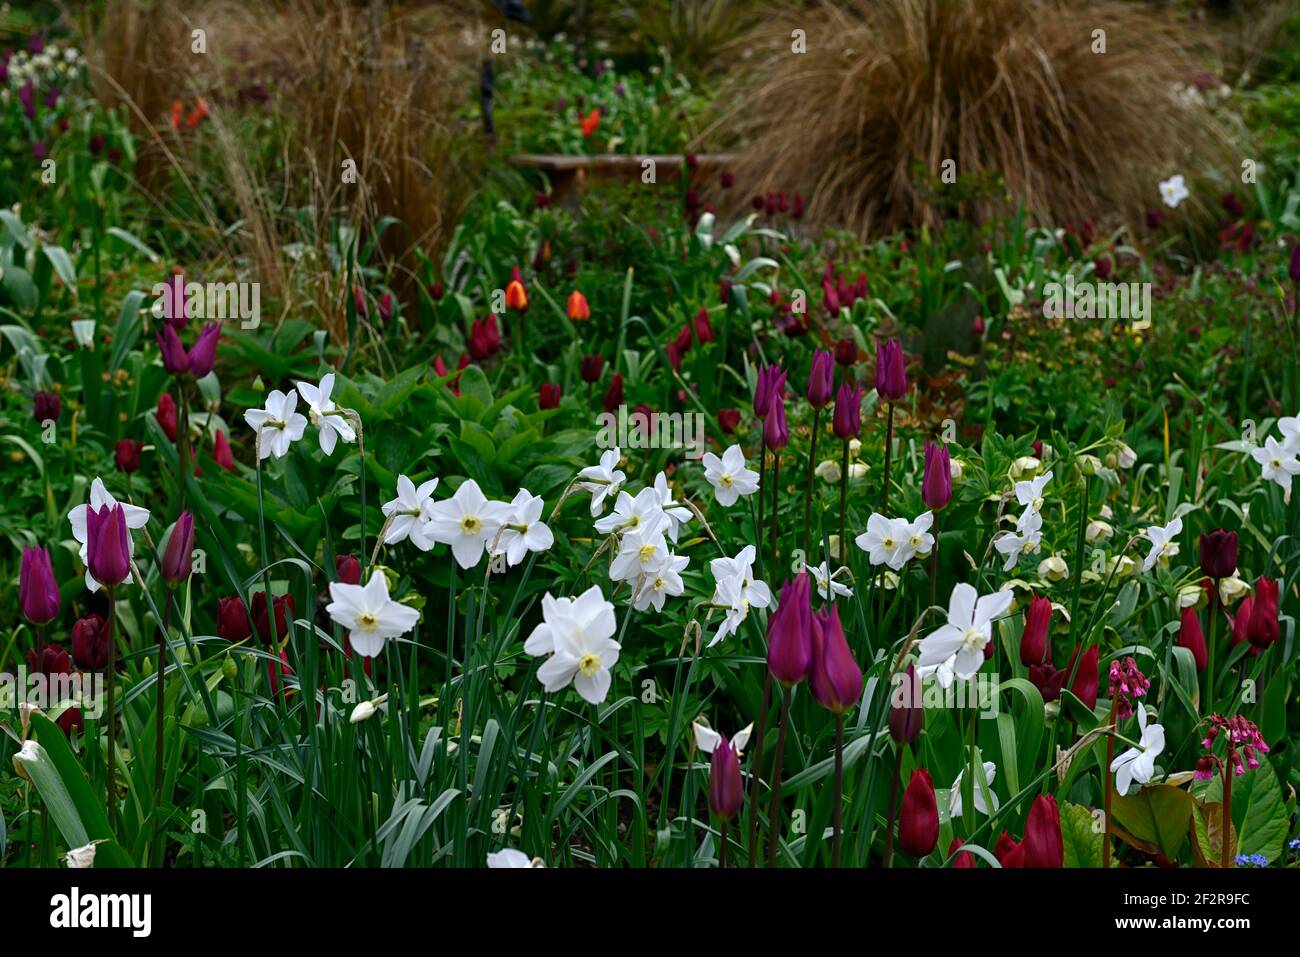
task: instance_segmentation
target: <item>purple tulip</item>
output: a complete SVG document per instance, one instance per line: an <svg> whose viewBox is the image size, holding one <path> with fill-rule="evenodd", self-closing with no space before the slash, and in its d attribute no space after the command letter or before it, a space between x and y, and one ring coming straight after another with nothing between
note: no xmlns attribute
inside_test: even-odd
<svg viewBox="0 0 1300 957"><path fill-rule="evenodd" d="M720 735L720 740L714 748L711 758L709 786L709 802L711 811L723 821L729 821L739 812L743 803L744 787L737 754L725 735Z"/></svg>
<svg viewBox="0 0 1300 957"><path fill-rule="evenodd" d="M863 393L861 384L842 383L837 393L833 414L833 432L839 438L846 441L858 436L861 425L861 405Z"/></svg>
<svg viewBox="0 0 1300 957"><path fill-rule="evenodd" d="M1237 564L1238 540L1238 533L1220 528L1201 535L1199 542L1200 563L1202 572L1207 578L1218 579L1230 577L1235 573Z"/></svg>
<svg viewBox="0 0 1300 957"><path fill-rule="evenodd" d="M806 393L809 403L819 410L830 402L834 394L834 359L829 351L817 350L814 355Z"/></svg>
<svg viewBox="0 0 1300 957"><path fill-rule="evenodd" d="M106 666L108 657L108 634L105 620L96 613L75 621L72 631L72 658L80 668L88 670L101 670Z"/></svg>
<svg viewBox="0 0 1300 957"><path fill-rule="evenodd" d="M169 288L164 295L164 303L163 318L171 325L178 329L184 328L188 322L187 303L185 289L186 281L183 273L177 273L167 280L166 284Z"/></svg>
<svg viewBox="0 0 1300 957"><path fill-rule="evenodd" d="M1300 240L1292 244L1288 273L1290 280L1295 283L1300 283Z"/></svg>
<svg viewBox="0 0 1300 957"><path fill-rule="evenodd" d="M824 707L837 714L843 714L852 709L861 697L863 686L863 675L856 663L844 635L837 608L832 605L829 614L824 611L813 615L810 633L812 638L812 658L810 680L810 688L815 699Z"/></svg>
<svg viewBox="0 0 1300 957"><path fill-rule="evenodd" d="M33 81L29 80L18 89L18 98L23 107L24 113L28 119L34 119L36 111L35 104L35 97L36 93Z"/></svg>
<svg viewBox="0 0 1300 957"><path fill-rule="evenodd" d="M194 548L194 534L193 513L184 510L177 520L169 538L161 563L161 575L169 585L174 586L181 584L189 577L192 567L192 556Z"/></svg>
<svg viewBox="0 0 1300 957"><path fill-rule="evenodd" d="M173 325L167 324L155 336L166 371L173 375L179 375L188 372L190 368L190 359Z"/></svg>
<svg viewBox="0 0 1300 957"><path fill-rule="evenodd" d="M20 571L20 606L23 614L34 624L45 625L58 616L61 606L61 597L53 571L49 551L44 547L24 547Z"/></svg>
<svg viewBox="0 0 1300 957"><path fill-rule="evenodd" d="M922 493L925 504L932 510L940 510L948 504L952 495L950 459L946 444L927 442L925 448L925 462Z"/></svg>
<svg viewBox="0 0 1300 957"><path fill-rule="evenodd" d="M767 447L776 451L783 449L788 443L789 438L786 417L784 400L778 395L774 395L764 422L764 438Z"/></svg>
<svg viewBox="0 0 1300 957"><path fill-rule="evenodd" d="M97 509L87 508L87 545L89 570L92 577L104 587L115 586L126 580L130 571L130 557L129 536L124 511L119 503Z"/></svg>
<svg viewBox="0 0 1300 957"><path fill-rule="evenodd" d="M924 714L922 691L922 684L913 663L909 663L905 671L896 676L897 684L891 697L888 724L891 735L898 744L913 742L922 730Z"/></svg>
<svg viewBox="0 0 1300 957"><path fill-rule="evenodd" d="M204 327L189 354L189 370L191 375L196 378L201 378L211 372L215 362L216 351L221 332L221 326L217 323L208 323Z"/></svg>
<svg viewBox="0 0 1300 957"><path fill-rule="evenodd" d="M894 338L879 343L877 353L876 376L875 384L879 395L891 402L898 402L906 393L908 385L906 376L904 355L900 344Z"/></svg>
<svg viewBox="0 0 1300 957"><path fill-rule="evenodd" d="M757 384L755 389L753 406L756 416L761 419L765 418L771 405L773 398L783 394L787 373L779 366L768 366L759 371Z"/></svg>
<svg viewBox="0 0 1300 957"><path fill-rule="evenodd" d="M46 421L59 419L61 411L61 401L58 395L45 391L38 391L33 398L33 416L35 421L42 424Z"/></svg>
<svg viewBox="0 0 1300 957"><path fill-rule="evenodd" d="M812 666L812 616L808 571L801 571L792 582L787 581L783 586L776 610L769 619L767 628L768 648L767 662L771 674L786 687L792 687L808 677Z"/></svg>

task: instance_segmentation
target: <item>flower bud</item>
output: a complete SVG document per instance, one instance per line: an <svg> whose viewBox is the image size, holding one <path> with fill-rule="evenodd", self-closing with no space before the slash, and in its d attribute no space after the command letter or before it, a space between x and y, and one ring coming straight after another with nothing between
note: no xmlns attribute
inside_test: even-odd
<svg viewBox="0 0 1300 957"><path fill-rule="evenodd" d="M1202 672L1206 669L1208 662L1208 652L1205 638L1197 609L1193 606L1183 609L1180 628L1177 641L1178 646L1189 649L1194 657L1196 669Z"/></svg>
<svg viewBox="0 0 1300 957"><path fill-rule="evenodd" d="M173 586L183 583L191 573L194 542L193 513L185 510L178 518L173 528L163 555L160 571L164 581Z"/></svg>
<svg viewBox="0 0 1300 957"><path fill-rule="evenodd" d="M1020 659L1025 666L1040 665L1049 658L1050 646L1048 640L1051 616L1053 611L1052 602L1046 597L1036 596L1031 601L1025 616L1025 623L1020 644Z"/></svg>
<svg viewBox="0 0 1300 957"><path fill-rule="evenodd" d="M51 557L47 547L24 547L20 567L20 607L24 616L34 624L44 625L54 620L61 610L61 595L52 567Z"/></svg>
<svg viewBox="0 0 1300 957"><path fill-rule="evenodd" d="M898 821L898 840L900 850L914 857L923 857L931 853L937 844L939 835L939 818L936 798L930 774L923 767L914 770L903 798Z"/></svg>
<svg viewBox="0 0 1300 957"><path fill-rule="evenodd" d="M1238 537L1236 532L1228 531L1220 528L1201 535L1199 541L1200 562L1202 573L1207 577L1218 580L1232 576L1237 567Z"/></svg>
<svg viewBox="0 0 1300 957"><path fill-rule="evenodd" d="M912 744L923 728L924 714L922 691L922 684L913 663L909 663L906 669L895 676L895 687L891 698L888 725L891 735L898 744Z"/></svg>

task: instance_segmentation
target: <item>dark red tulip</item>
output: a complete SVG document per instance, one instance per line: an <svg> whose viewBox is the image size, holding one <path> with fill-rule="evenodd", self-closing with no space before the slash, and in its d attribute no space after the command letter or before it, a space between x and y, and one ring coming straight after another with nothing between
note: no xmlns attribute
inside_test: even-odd
<svg viewBox="0 0 1300 957"><path fill-rule="evenodd" d="M964 869L975 869L977 866L975 860L974 855L969 852L960 852L953 860L950 867L955 869L959 868ZM947 854L951 857L965 843L959 838L954 838L950 843Z"/></svg>
<svg viewBox="0 0 1300 957"><path fill-rule="evenodd" d="M177 406L170 392L163 392L159 397L156 413L156 418L160 426L169 439L175 443L177 435Z"/></svg>
<svg viewBox="0 0 1300 957"><path fill-rule="evenodd" d="M115 586L126 580L130 572L129 532L127 528L124 510L119 503L98 509L86 508L88 567L92 577L104 587Z"/></svg>
<svg viewBox="0 0 1300 957"><path fill-rule="evenodd" d="M728 409L720 409L717 414L719 426L724 433L732 435L740 421L741 414L738 409L730 408Z"/></svg>
<svg viewBox="0 0 1300 957"><path fill-rule="evenodd" d="M743 803L744 786L739 764L739 760L726 735L720 735L720 740L714 748L711 758L709 785L709 802L711 811L721 820L729 821L739 812Z"/></svg>
<svg viewBox="0 0 1300 957"><path fill-rule="evenodd" d="M701 345L714 342L715 335L707 309L701 307L697 313L693 321L695 337Z"/></svg>
<svg viewBox="0 0 1300 957"><path fill-rule="evenodd" d="M977 315L972 324L972 334L977 338L982 338L985 334L987 326L984 317Z"/></svg>
<svg viewBox="0 0 1300 957"><path fill-rule="evenodd" d="M1219 528L1201 535L1199 541L1200 563L1203 574L1212 579L1222 579L1233 575L1237 567L1238 537L1237 533Z"/></svg>
<svg viewBox="0 0 1300 957"><path fill-rule="evenodd" d="M1245 643L1249 644L1249 655L1254 656L1259 654L1264 648L1249 643L1250 627L1255 601L1253 596L1247 596L1239 603L1235 616L1232 620L1233 630L1232 645Z"/></svg>
<svg viewBox="0 0 1300 957"><path fill-rule="evenodd" d="M72 662L68 653L57 644L48 644L38 648L33 648L27 652L28 674L41 674L49 681L72 673ZM84 728L84 720L81 711L74 707L67 707L60 715L56 722L66 735L70 736L72 730ZM55 682L49 686L57 687L59 683ZM51 706L57 703L52 701Z"/></svg>
<svg viewBox="0 0 1300 957"><path fill-rule="evenodd" d="M1278 584L1277 580L1261 577L1256 581L1248 627L1247 638L1254 647L1262 650L1267 648L1277 640L1280 634L1279 621L1279 605Z"/></svg>
<svg viewBox="0 0 1300 957"><path fill-rule="evenodd" d="M834 355L836 363L841 366L847 368L856 364L858 357L857 345L852 338L841 338L836 343L834 350Z"/></svg>
<svg viewBox="0 0 1300 957"><path fill-rule="evenodd" d="M1022 663L1026 666L1040 665L1047 660L1049 650L1048 637L1052 612L1052 602L1048 598L1037 596L1032 599L1026 612L1025 623L1020 646L1020 655Z"/></svg>
<svg viewBox="0 0 1300 957"><path fill-rule="evenodd" d="M895 687L891 695L888 725L891 736L900 744L910 744L918 737L923 727L924 717L924 706L922 694L922 684L913 663L909 663L906 669L895 676Z"/></svg>
<svg viewBox="0 0 1300 957"><path fill-rule="evenodd" d="M106 622L99 614L91 614L76 621L73 626L71 636L72 657L79 668L93 671L105 669L108 659L108 636Z"/></svg>
<svg viewBox="0 0 1300 957"><path fill-rule="evenodd" d="M1003 868L1025 868L1025 850L1022 844L1016 841L1004 830L996 842L994 853Z"/></svg>
<svg viewBox="0 0 1300 957"><path fill-rule="evenodd" d="M268 661L267 664L270 687L273 695L280 695L282 691L281 679L294 673L288 662L287 649L282 649L279 654L279 660L275 662Z"/></svg>
<svg viewBox="0 0 1300 957"><path fill-rule="evenodd" d="M1098 669L1099 647L1093 644L1082 655L1070 691L1091 710L1095 709L1098 692L1099 678ZM1065 670L1067 677L1074 668L1075 659L1079 653L1077 648Z"/></svg>
<svg viewBox="0 0 1300 957"><path fill-rule="evenodd" d="M272 602L274 613L274 635L271 628L272 623L268 610L265 591L259 590L253 595L252 610L252 618L259 636L264 643L270 644L274 641L282 642L288 637L288 623L296 611L296 605L291 595L282 595L274 596Z"/></svg>
<svg viewBox="0 0 1300 957"><path fill-rule="evenodd" d="M1054 798L1049 795L1039 795L1034 801L1030 811L1022 844L1024 852L1024 866L1028 868L1061 868L1063 864L1063 845L1059 809Z"/></svg>
<svg viewBox="0 0 1300 957"><path fill-rule="evenodd" d="M728 305L731 291L733 285L731 279L723 278L719 284L719 290L720 300L723 305Z"/></svg>
<svg viewBox="0 0 1300 957"><path fill-rule="evenodd" d="M163 555L160 571L165 582L173 586L183 583L190 575L192 568L192 558L194 547L193 513L184 510L178 518L173 528Z"/></svg>
<svg viewBox="0 0 1300 957"><path fill-rule="evenodd" d="M1064 680L1068 672L1057 669L1049 659L1039 665L1029 665L1028 670L1028 679L1039 691L1045 703L1059 699Z"/></svg>
<svg viewBox="0 0 1300 957"><path fill-rule="evenodd" d="M220 637L230 642L239 642L251 636L252 629L246 605L242 598L235 596L220 599L217 617L217 632Z"/></svg>
<svg viewBox="0 0 1300 957"><path fill-rule="evenodd" d="M580 375L583 381L590 383L594 383L600 380L603 370L603 356L597 354L583 356L580 362Z"/></svg>
<svg viewBox="0 0 1300 957"><path fill-rule="evenodd" d="M1195 607L1188 607L1183 610L1177 644L1182 647L1189 649L1193 655L1197 671L1203 671L1207 668L1208 658L1207 646L1199 616Z"/></svg>
<svg viewBox="0 0 1300 957"><path fill-rule="evenodd" d="M444 284L440 281L435 281L431 290L431 296L436 301L440 301L445 293Z"/></svg>
<svg viewBox="0 0 1300 957"><path fill-rule="evenodd" d="M378 303L378 313L381 321L386 323L392 318L394 307L394 300L392 294L386 291L381 296Z"/></svg>
<svg viewBox="0 0 1300 957"><path fill-rule="evenodd" d="M46 421L56 421L60 418L61 410L61 400L58 395L47 391L38 391L33 398L33 417L36 422L42 424Z"/></svg>
<svg viewBox="0 0 1300 957"><path fill-rule="evenodd" d="M560 402L562 393L560 385L555 383L543 383L539 389L538 401L539 409L546 410L557 408Z"/></svg>
<svg viewBox="0 0 1300 957"><path fill-rule="evenodd" d="M937 845L940 827L936 797L930 774L925 768L919 768L913 771L902 801L898 822L898 845L901 851L913 857L923 857L931 853Z"/></svg>
<svg viewBox="0 0 1300 957"><path fill-rule="evenodd" d="M356 585L360 583L361 575L361 566L356 556L350 555L336 555L334 559L336 574L338 581L345 584Z"/></svg>
<svg viewBox="0 0 1300 957"><path fill-rule="evenodd" d="M863 675L853 656L844 635L837 607L832 605L829 614L823 611L813 614L811 624L812 649L810 687L815 700L825 708L837 714L845 714L862 698Z"/></svg>
<svg viewBox="0 0 1300 957"><path fill-rule="evenodd" d="M611 377L610 383L606 391L603 402L604 412L615 414L625 401L622 373L614 372Z"/></svg>
<svg viewBox="0 0 1300 957"><path fill-rule="evenodd" d="M768 619L767 633L768 647L767 661L770 673L786 687L792 687L808 677L812 666L812 613L810 599L809 574L802 570L792 582L787 581L783 586L775 612Z"/></svg>
<svg viewBox="0 0 1300 957"><path fill-rule="evenodd" d="M1292 243L1288 272L1288 276L1293 283L1300 283L1300 240Z"/></svg>
<svg viewBox="0 0 1300 957"><path fill-rule="evenodd" d="M34 624L44 625L54 620L61 610L61 598L58 584L53 572L51 558L47 547L23 547L20 569L20 607L25 617Z"/></svg>
<svg viewBox="0 0 1300 957"><path fill-rule="evenodd" d="M213 457L218 466L229 471L235 471L236 467L231 448L228 440L224 431L217 431L214 441Z"/></svg>
<svg viewBox="0 0 1300 957"><path fill-rule="evenodd" d="M118 469L128 474L133 473L139 468L141 451L143 447L142 443L126 438L118 441L115 445L115 464Z"/></svg>

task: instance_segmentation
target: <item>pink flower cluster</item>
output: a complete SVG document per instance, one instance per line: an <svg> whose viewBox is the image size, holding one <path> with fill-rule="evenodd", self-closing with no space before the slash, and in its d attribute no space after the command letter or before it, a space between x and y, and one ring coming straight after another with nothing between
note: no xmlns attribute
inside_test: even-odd
<svg viewBox="0 0 1300 957"><path fill-rule="evenodd" d="M1117 719L1124 720L1134 713L1133 701L1145 695L1150 686L1150 682L1142 673L1133 657L1130 656L1112 661L1110 667L1110 695L1115 704Z"/></svg>
<svg viewBox="0 0 1300 957"><path fill-rule="evenodd" d="M1226 718L1216 713L1211 718L1211 726L1201 746L1208 750L1212 749L1221 731L1227 731L1228 748L1227 755L1235 774L1239 776L1261 766L1256 753L1266 753L1270 750L1256 725L1242 715ZM1217 756L1212 754L1202 757L1197 763L1195 778L1202 781L1212 779L1216 769L1223 764Z"/></svg>

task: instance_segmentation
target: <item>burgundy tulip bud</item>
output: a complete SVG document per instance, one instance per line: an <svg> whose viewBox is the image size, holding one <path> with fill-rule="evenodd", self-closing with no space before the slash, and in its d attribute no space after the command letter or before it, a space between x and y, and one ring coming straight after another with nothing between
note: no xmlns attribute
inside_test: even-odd
<svg viewBox="0 0 1300 957"><path fill-rule="evenodd" d="M119 470L129 474L134 472L139 468L142 443L126 438L118 441L115 445L115 465Z"/></svg>
<svg viewBox="0 0 1300 957"><path fill-rule="evenodd" d="M743 804L744 788L738 757L725 734L720 736L720 740L714 748L711 758L709 786L709 802L711 811L721 820L730 821L740 810Z"/></svg>
<svg viewBox="0 0 1300 957"><path fill-rule="evenodd" d="M72 656L78 667L84 670L97 671L105 668L108 660L108 633L105 620L97 614L91 614L76 621L73 626L71 640Z"/></svg>
<svg viewBox="0 0 1300 957"><path fill-rule="evenodd" d="M42 424L47 421L58 421L61 413L61 400L58 395L47 391L38 391L33 398L33 417L36 422Z"/></svg>
<svg viewBox="0 0 1300 957"><path fill-rule="evenodd" d="M849 368L856 364L858 357L857 345L853 339L845 337L837 340L834 350L835 362L842 367Z"/></svg>
<svg viewBox="0 0 1300 957"><path fill-rule="evenodd" d="M1028 679L1039 691L1045 702L1055 701L1059 699L1066 672L1056 668L1049 659L1041 664L1030 665L1028 669Z"/></svg>
<svg viewBox="0 0 1300 957"><path fill-rule="evenodd" d="M72 664L70 655L57 644L49 644L37 649L31 649L27 655L29 673L42 675L47 679L56 679L60 676L71 674ZM69 707L61 714L56 723L65 734L70 736L72 730L84 728L84 719L80 710L74 707Z"/></svg>
<svg viewBox="0 0 1300 957"><path fill-rule="evenodd" d="M815 408L819 409L830 403L834 393L834 362L831 352L823 350L815 350L806 391L807 400Z"/></svg>
<svg viewBox="0 0 1300 957"><path fill-rule="evenodd" d="M901 346L897 340L891 339L879 343L877 352L876 375L875 383L877 391L882 397L891 402L897 402L906 394L908 385L905 369L905 359Z"/></svg>
<svg viewBox="0 0 1300 957"><path fill-rule="evenodd" d="M931 853L937 845L940 827L936 797L930 774L925 768L919 768L913 771L902 801L898 821L898 846L901 851L913 857L924 857Z"/></svg>
<svg viewBox="0 0 1300 957"><path fill-rule="evenodd" d="M1233 191L1228 191L1223 194L1221 198L1221 204L1223 208L1229 215L1235 219L1241 218L1244 213L1244 206L1240 198Z"/></svg>
<svg viewBox="0 0 1300 957"><path fill-rule="evenodd" d="M386 291L381 296L378 303L378 312L381 322L387 323L392 318L393 312L394 301L391 293Z"/></svg>
<svg viewBox="0 0 1300 957"><path fill-rule="evenodd" d="M824 300L824 304L828 314L832 317L838 316L842 305L837 290L832 284L827 281L823 281Z"/></svg>
<svg viewBox="0 0 1300 957"><path fill-rule="evenodd" d="M1249 655L1256 656L1264 649L1249 643L1250 625L1255 603L1254 596L1247 596L1239 604L1235 616L1232 621L1233 629L1232 645L1247 643L1249 647Z"/></svg>
<svg viewBox="0 0 1300 957"><path fill-rule="evenodd" d="M711 343L715 341L715 335L707 309L701 307L697 313L693 322L695 335L700 344Z"/></svg>
<svg viewBox="0 0 1300 957"><path fill-rule="evenodd" d="M441 280L434 282L431 292L432 298L436 301L440 301L445 293L445 287Z"/></svg>
<svg viewBox="0 0 1300 957"><path fill-rule="evenodd" d="M1041 665L1047 660L1050 648L1048 638L1053 607L1049 598L1038 596L1032 598L1026 613L1024 627L1020 644L1020 659L1026 667Z"/></svg>
<svg viewBox="0 0 1300 957"><path fill-rule="evenodd" d="M615 413L624 403L623 375L618 372L614 372L604 397L603 404L604 411L611 414Z"/></svg>
<svg viewBox="0 0 1300 957"><path fill-rule="evenodd" d="M173 375L179 375L188 372L190 368L190 360L174 327L167 323L155 336L166 371Z"/></svg>
<svg viewBox="0 0 1300 957"><path fill-rule="evenodd" d="M161 566L161 575L167 584L174 587L187 580L192 570L192 559L194 543L193 513L184 510L179 516L173 528L163 555Z"/></svg>
<svg viewBox="0 0 1300 957"><path fill-rule="evenodd" d="M583 381L590 383L594 383L600 380L603 370L603 355L584 355L580 361L580 375Z"/></svg>
<svg viewBox="0 0 1300 957"><path fill-rule="evenodd" d="M61 598L57 581L54 576L50 554L47 548L43 547L24 547L20 567L20 608L25 617L34 624L45 625L57 617L61 608Z"/></svg>
<svg viewBox="0 0 1300 957"><path fill-rule="evenodd" d="M130 555L129 536L124 511L119 503L97 509L87 508L87 538L88 566L92 577L104 587L115 586L126 580L130 571Z"/></svg>
<svg viewBox="0 0 1300 957"><path fill-rule="evenodd" d="M345 584L356 585L360 583L361 575L361 566L356 556L350 555L336 555L334 559L336 574L338 581Z"/></svg>
<svg viewBox="0 0 1300 957"><path fill-rule="evenodd" d="M228 440L224 431L217 431L214 441L213 457L218 466L228 471L234 471L236 468L231 448Z"/></svg>
<svg viewBox="0 0 1300 957"><path fill-rule="evenodd" d="M1220 528L1201 535L1199 541L1200 562L1203 575L1216 580L1233 576L1236 569L1238 553L1238 536L1236 532L1224 530Z"/></svg>
<svg viewBox="0 0 1300 957"><path fill-rule="evenodd" d="M977 866L975 860L974 855L969 852L961 852L954 857L950 867L954 869L975 869ZM959 838L953 838L948 849L948 854L951 858L965 843Z"/></svg>
<svg viewBox="0 0 1300 957"><path fill-rule="evenodd" d="M1099 684L1099 673L1098 669L1099 647L1094 645L1083 652L1070 691L1091 710L1095 710ZM1067 677L1074 668L1075 659L1080 654L1077 648L1065 670Z"/></svg>
<svg viewBox="0 0 1300 957"><path fill-rule="evenodd" d="M995 845L994 853L1003 868L1025 868L1025 849L1022 844L1015 841L1007 832L1003 831Z"/></svg>
<svg viewBox="0 0 1300 957"><path fill-rule="evenodd" d="M723 170L720 175L720 184L723 189L729 189L733 187L735 179L734 173L730 170Z"/></svg>
<svg viewBox="0 0 1300 957"><path fill-rule="evenodd" d="M220 599L217 617L217 632L220 637L230 642L239 642L251 636L252 628L247 608L242 598L235 596Z"/></svg>
<svg viewBox="0 0 1300 957"><path fill-rule="evenodd" d="M931 510L938 511L945 507L952 498L952 483L950 457L946 444L942 443L932 443L927 441L925 448L925 460L922 493L923 501Z"/></svg>
<svg viewBox="0 0 1300 957"><path fill-rule="evenodd" d="M833 415L833 430L835 435L842 440L848 440L858 436L861 425L861 407L863 392L861 384L851 386L847 383L842 383L837 392Z"/></svg>
<svg viewBox="0 0 1300 957"><path fill-rule="evenodd" d="M855 661L844 634L837 608L832 605L830 612L815 613L811 619L812 659L810 678L810 688L814 697L822 706L836 714L843 714L851 710L862 696L863 674Z"/></svg>
<svg viewBox="0 0 1300 957"><path fill-rule="evenodd" d="M1034 801L1029 814L1022 846L1024 851L1024 866L1028 868L1063 868L1063 845L1059 809L1055 799L1049 795L1039 795Z"/></svg>
<svg viewBox="0 0 1300 957"><path fill-rule="evenodd" d="M987 327L986 321L983 316L977 315L972 324L972 334L977 338L982 338L985 334ZM968 853L964 856L970 856Z"/></svg>
<svg viewBox="0 0 1300 957"><path fill-rule="evenodd" d="M547 410L557 408L560 402L562 393L560 385L555 383L543 383L539 389L538 404L540 410Z"/></svg>
<svg viewBox="0 0 1300 957"><path fill-rule="evenodd" d="M784 400L779 396L774 396L768 410L768 414L764 420L764 436L767 447L775 451L779 451L787 445L789 437L786 418Z"/></svg>
<svg viewBox="0 0 1300 957"><path fill-rule="evenodd" d="M717 420L722 431L727 434L733 434L739 423L741 415L740 410L732 408L727 409L720 409L717 414Z"/></svg>
<svg viewBox="0 0 1300 957"><path fill-rule="evenodd" d="M909 663L906 669L895 676L895 687L891 697L888 724L891 735L898 744L911 744L919 735L923 727L924 715L922 684L913 663Z"/></svg>
<svg viewBox="0 0 1300 957"><path fill-rule="evenodd" d="M808 572L802 570L792 582L787 581L783 586L776 611L769 617L767 630L768 648L767 661L770 673L786 687L792 687L808 677L812 666L812 615Z"/></svg>
<svg viewBox="0 0 1300 957"><path fill-rule="evenodd" d="M364 291L360 286L355 286L353 292L355 311L357 315L363 318L368 314L367 303Z"/></svg>
<svg viewBox="0 0 1300 957"><path fill-rule="evenodd" d="M1256 648L1263 650L1278 640L1280 632L1279 621L1279 601L1278 584L1276 580L1261 576L1256 583L1252 597L1253 602L1249 620L1247 635L1249 642Z"/></svg>
<svg viewBox="0 0 1300 957"><path fill-rule="evenodd" d="M1187 607L1182 612L1181 623L1177 641L1178 646L1186 648L1190 650L1194 658L1197 671L1204 672L1208 663L1208 651L1199 615L1195 607Z"/></svg>
<svg viewBox="0 0 1300 957"><path fill-rule="evenodd" d="M156 413L156 418L161 428L171 441L175 442L177 435L177 407L174 399L169 392L163 392L159 397Z"/></svg>
<svg viewBox="0 0 1300 957"><path fill-rule="evenodd" d="M211 372L215 364L216 351L221 331L220 323L208 323L202 329L198 339L189 354L189 372L195 378L201 378Z"/></svg>
<svg viewBox="0 0 1300 957"><path fill-rule="evenodd" d="M274 612L274 634L272 630L272 624L265 591L258 591L253 595L252 618L259 636L264 643L270 644L274 641L283 642L288 636L288 624L292 616L296 611L296 605L291 595L274 596L271 604Z"/></svg>
<svg viewBox="0 0 1300 957"><path fill-rule="evenodd" d="M680 355L684 355L688 353L693 342L693 338L691 329L691 325L687 323L682 328L677 335L673 344Z"/></svg>

